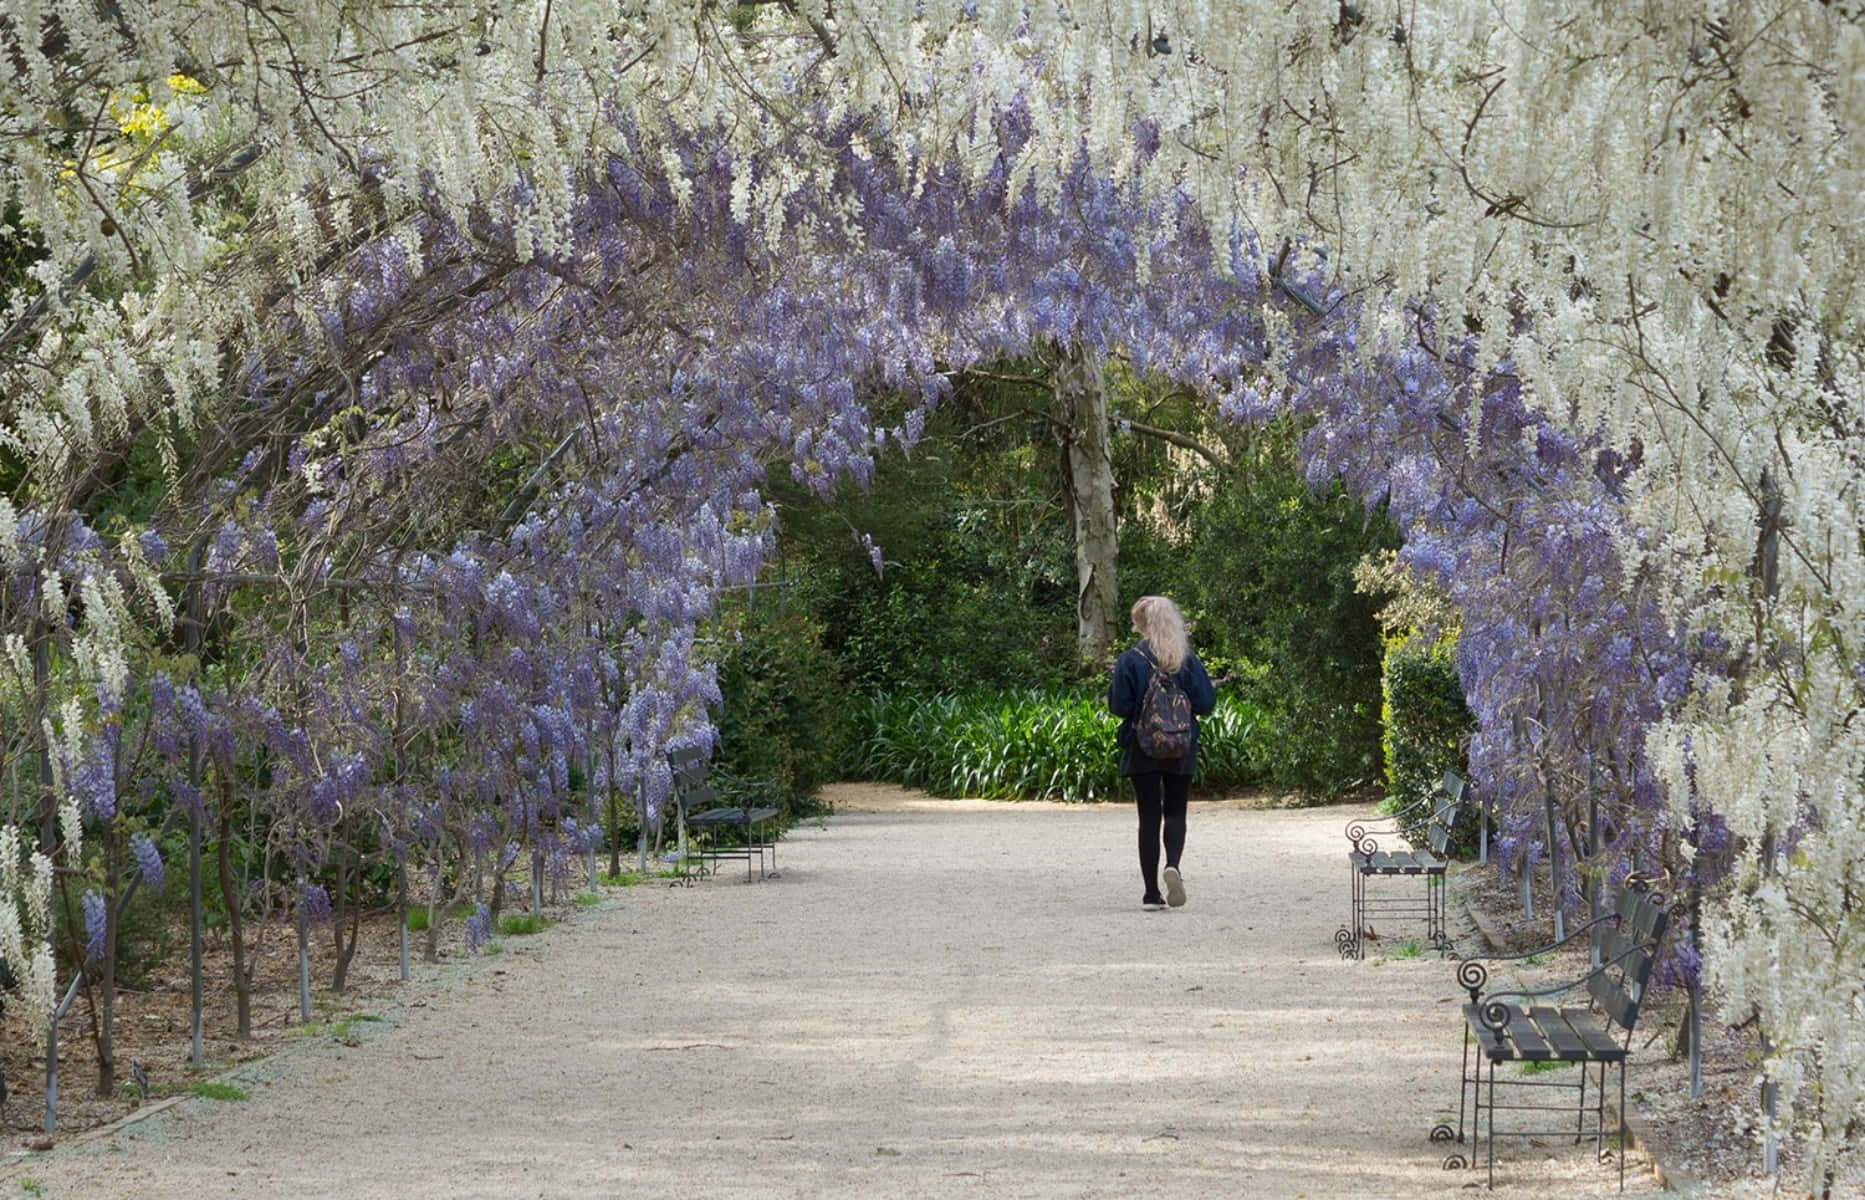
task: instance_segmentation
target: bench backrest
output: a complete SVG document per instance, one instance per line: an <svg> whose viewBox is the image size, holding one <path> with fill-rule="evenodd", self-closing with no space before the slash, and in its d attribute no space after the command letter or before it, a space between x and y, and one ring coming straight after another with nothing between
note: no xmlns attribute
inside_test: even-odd
<svg viewBox="0 0 1865 1200"><path fill-rule="evenodd" d="M1602 924L1593 934L1598 960L1607 968L1596 972L1588 980L1588 990L1603 1012L1629 1036L1636 1025L1645 990L1668 924L1668 911L1653 894L1630 887L1621 887L1616 901L1617 923Z"/></svg>
<svg viewBox="0 0 1865 1200"><path fill-rule="evenodd" d="M716 792L706 781L710 760L708 752L700 747L686 747L669 753L669 764L674 776L673 784L675 796L687 807L696 802L708 802L716 797Z"/></svg>
<svg viewBox="0 0 1865 1200"><path fill-rule="evenodd" d="M1452 830L1456 822L1458 812L1465 799L1468 784L1455 771L1446 771L1440 782L1440 795L1427 831L1427 838L1433 852L1441 857L1448 855Z"/></svg>

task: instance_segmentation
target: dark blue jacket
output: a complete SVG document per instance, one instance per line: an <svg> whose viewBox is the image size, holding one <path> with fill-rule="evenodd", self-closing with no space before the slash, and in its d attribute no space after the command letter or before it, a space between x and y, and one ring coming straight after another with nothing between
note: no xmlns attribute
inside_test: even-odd
<svg viewBox="0 0 1865 1200"><path fill-rule="evenodd" d="M1116 663L1110 685L1108 704L1111 711L1122 718L1117 734L1117 742L1122 751L1120 769L1123 776L1155 772L1190 775L1195 772L1199 724L1195 717L1210 714L1215 706L1215 689L1206 671L1194 653L1190 653L1176 674L1177 681L1189 700L1194 715L1192 749L1181 759L1154 759L1135 748L1132 721L1139 714L1153 670L1150 646L1143 640L1139 645L1122 653Z"/></svg>

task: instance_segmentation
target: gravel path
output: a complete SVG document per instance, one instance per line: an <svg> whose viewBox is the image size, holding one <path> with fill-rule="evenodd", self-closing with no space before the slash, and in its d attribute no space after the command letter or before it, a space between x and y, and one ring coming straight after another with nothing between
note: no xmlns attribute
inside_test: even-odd
<svg viewBox="0 0 1865 1200"><path fill-rule="evenodd" d="M1274 811L1194 805L1185 867L1190 903L1181 911L1142 913L1128 808L889 800L884 811L846 811L887 792L842 790L836 818L794 831L781 843L781 877L750 884L730 870L697 888L632 888L538 937L508 940L505 953L425 977L351 1048L318 1038L241 1075L254 1093L244 1104L187 1100L130 1127L5 1169L8 1192L30 1178L45 1196L719 1196L1440 1197L1477 1177L1443 1172L1425 1130L1456 1094L1458 1018L1450 968L1433 958L1342 963L1331 940L1346 907L1340 809ZM1616 1196L1617 1173L1563 1139L1548 1147L1505 1142L1497 1185L1513 1195ZM1655 1193L1635 1154L1625 1195Z"/></svg>

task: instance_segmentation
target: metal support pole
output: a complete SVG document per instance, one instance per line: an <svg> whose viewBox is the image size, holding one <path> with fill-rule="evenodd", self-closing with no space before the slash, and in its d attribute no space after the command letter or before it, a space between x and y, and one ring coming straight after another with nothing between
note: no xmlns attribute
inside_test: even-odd
<svg viewBox="0 0 1865 1200"><path fill-rule="evenodd" d="M1700 1098L1702 1090L1701 1002L1701 956L1699 951L1698 971L1693 977L1689 988L1687 1020L1689 1043L1690 1094L1692 1099ZM1690 943L1693 948L1700 947L1700 914L1701 892L1700 884L1693 876L1689 901L1689 931Z"/></svg>
<svg viewBox="0 0 1865 1200"><path fill-rule="evenodd" d="M1779 1165L1779 1140L1776 1125L1778 1105L1778 1083L1765 1075L1761 1093L1764 1121L1763 1172L1771 1177L1777 1174ZM1765 878L1774 876L1776 848L1773 835L1764 836L1760 858L1760 867ZM1764 1022L1758 1024L1760 1049L1765 1068L1774 1051L1774 1047Z"/></svg>
<svg viewBox="0 0 1865 1200"><path fill-rule="evenodd" d="M1552 774L1548 762L1548 743L1550 739L1547 704L1539 679L1536 684L1538 719L1541 729L1541 752L1540 757L1544 796L1545 843L1549 863L1553 913L1554 940L1558 942L1564 939L1564 907L1562 891L1560 844L1558 837L1557 804Z"/></svg>
<svg viewBox="0 0 1865 1200"><path fill-rule="evenodd" d="M46 1042L46 1080L44 1122L44 1132L50 1134L55 1131L56 1123L58 1040L58 1027L75 1000L83 980L83 971L81 967L71 980L63 999L51 1010Z"/></svg>
<svg viewBox="0 0 1865 1200"><path fill-rule="evenodd" d="M531 858L531 895L533 915L541 918L543 902L543 878L544 868L542 847L534 845Z"/></svg>
<svg viewBox="0 0 1865 1200"><path fill-rule="evenodd" d="M409 909L406 864L405 859L397 862L398 905L399 915L399 955L400 979L405 982L411 978L409 941Z"/></svg>
<svg viewBox="0 0 1865 1200"><path fill-rule="evenodd" d="M587 890L592 896L599 895L599 883L597 863L596 842L593 832L601 829L601 813L595 781L595 755L592 748L585 754L585 786L590 825L584 836L586 852Z"/></svg>
<svg viewBox="0 0 1865 1200"><path fill-rule="evenodd" d="M1516 865L1519 901L1526 921L1534 918L1532 891L1532 867L1526 862L1526 853L1519 853ZM1511 716L1511 723L1515 746L1519 751L1527 749L1528 741L1525 719L1518 713Z"/></svg>
<svg viewBox="0 0 1865 1200"><path fill-rule="evenodd" d="M1601 914L1602 886L1598 860L1600 850L1599 787L1596 764L1589 760L1588 775L1588 827L1586 856L1589 873L1588 921L1597 920ZM1596 936L1590 939L1590 968L1597 969L1600 964L1600 941Z"/></svg>
<svg viewBox="0 0 1865 1200"><path fill-rule="evenodd" d="M645 792L645 780L637 785L636 804L639 830L638 837L638 870L644 877L648 871L647 859L648 849L647 834L648 816Z"/></svg>
<svg viewBox="0 0 1865 1200"><path fill-rule="evenodd" d="M56 1015L50 1023L46 1038L46 1081L43 1129L46 1134L52 1134L56 1129L58 1021Z"/></svg>
<svg viewBox="0 0 1865 1200"><path fill-rule="evenodd" d="M309 1024L312 1018L312 1009L308 947L308 921L303 904L303 880L299 879L299 900L297 918L297 939L300 1011L301 1024Z"/></svg>
<svg viewBox="0 0 1865 1200"><path fill-rule="evenodd" d="M1544 785L1544 798L1546 810L1546 839L1550 869L1551 890L1553 895L1553 911L1554 939L1557 943L1565 938L1560 862L1560 844L1557 837L1556 803L1551 782Z"/></svg>
<svg viewBox="0 0 1865 1200"><path fill-rule="evenodd" d="M58 846L57 811L51 756L52 748L49 741L41 738L39 761L40 773L40 849L50 857ZM32 661L38 721L49 720L48 695L50 672L49 662L51 627L43 621L35 622L36 635L32 645Z"/></svg>
<svg viewBox="0 0 1865 1200"><path fill-rule="evenodd" d="M204 807L202 792L202 758L199 733L190 738L189 782L194 792L189 818L191 1034L190 1062L198 1066L204 1062L203 906L202 850ZM197 663L202 639L200 585L197 579L188 585L184 646ZM197 576L205 541L197 538L188 556L190 576Z"/></svg>
<svg viewBox="0 0 1865 1200"><path fill-rule="evenodd" d="M197 769L193 774L197 792L194 809L190 816L189 860L190 874L190 907L191 1035L190 1062L198 1066L204 1062L203 1011L203 894L201 853L202 833L202 818L199 794L199 774Z"/></svg>
<svg viewBox="0 0 1865 1200"><path fill-rule="evenodd" d="M1778 1084L1769 1078L1765 1078L1761 1091L1764 1120L1763 1171L1768 1176L1777 1175L1779 1167L1779 1140L1776 1124L1778 1105ZM1764 1028L1759 1039L1764 1064L1774 1054L1772 1042Z"/></svg>

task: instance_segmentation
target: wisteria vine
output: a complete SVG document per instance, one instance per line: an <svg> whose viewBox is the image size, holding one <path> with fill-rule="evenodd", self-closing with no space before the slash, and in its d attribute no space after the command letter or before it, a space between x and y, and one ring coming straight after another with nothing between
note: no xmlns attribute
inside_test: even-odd
<svg viewBox="0 0 1865 1200"><path fill-rule="evenodd" d="M106 885L82 896L87 958L106 957L118 905L132 878L160 887L165 872L150 832L171 817L212 823L236 796L279 857L281 903L336 923L345 903L343 864L394 861L438 891L470 863L496 878L525 845L557 868L597 838L607 796L638 797L644 822L658 822L671 785L668 749L712 742L719 687L699 639L723 589L753 581L773 541L765 472L779 468L824 491L845 478L865 482L889 440L911 447L919 424L879 428L868 403L883 392L938 404L954 371L1050 342L1127 356L1137 370L1182 381L1240 422L1291 411L1309 421L1309 469L1388 507L1406 537L1405 561L1442 582L1464 616L1457 663L1478 724L1470 766L1504 813L1499 859L1517 871L1553 854L1563 903L1578 907L1585 884L1660 865L1705 882L1727 839L1716 813L1681 827L1648 757L1651 733L1728 671L1717 630L1681 628L1667 604L1676 551L1639 526L1621 502L1639 450L1560 428L1524 401L1521 382L1473 338L1444 334L1428 306L1397 326L1330 283L1321 254L1210 225L1187 193L1152 194L1078 156L1052 192L1013 186L1031 115L1013 106L994 115L995 167L979 175L887 143L842 115L820 112L807 136L818 185L748 222L745 182L783 164L782 144L749 157L718 130L656 130L658 153L616 154L599 169L550 180L573 195L565 225L546 240L501 206L461 213L436 199L355 246L271 320L236 370L226 443L186 465L152 525L108 539L73 512L17 512L6 614L12 628L35 620L63 669L35 671L13 633L14 681L60 712L49 755L97 838ZM133 603L173 613L176 593L199 639L190 655L126 638ZM1132 153L1156 153L1157 131L1138 128ZM476 907L465 941L487 937L489 914ZM640 130L620 119L616 140L633 146Z"/></svg>

